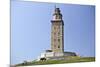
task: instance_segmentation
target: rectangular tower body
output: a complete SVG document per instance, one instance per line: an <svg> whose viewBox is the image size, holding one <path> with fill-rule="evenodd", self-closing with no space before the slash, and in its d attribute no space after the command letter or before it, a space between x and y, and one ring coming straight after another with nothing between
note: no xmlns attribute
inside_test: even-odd
<svg viewBox="0 0 100 67"><path fill-rule="evenodd" d="M64 52L64 24L62 18L62 14L60 12L59 8L55 8L55 11L53 15L53 19L51 21L52 24L51 29L51 50L56 53L59 52Z"/></svg>

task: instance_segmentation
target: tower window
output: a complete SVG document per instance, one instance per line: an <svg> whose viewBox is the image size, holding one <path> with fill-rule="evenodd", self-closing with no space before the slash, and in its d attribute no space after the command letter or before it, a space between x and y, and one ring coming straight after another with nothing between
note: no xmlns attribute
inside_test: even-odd
<svg viewBox="0 0 100 67"><path fill-rule="evenodd" d="M59 48L60 48L59 44L58 47Z"/></svg>
<svg viewBox="0 0 100 67"><path fill-rule="evenodd" d="M59 44L58 47L59 49L60 47L60 39L58 39Z"/></svg>
<svg viewBox="0 0 100 67"><path fill-rule="evenodd" d="M60 39L58 39L58 42L60 42Z"/></svg>
<svg viewBox="0 0 100 67"><path fill-rule="evenodd" d="M56 39L53 40L56 41Z"/></svg>
<svg viewBox="0 0 100 67"><path fill-rule="evenodd" d="M58 32L58 35L60 35L60 32Z"/></svg>

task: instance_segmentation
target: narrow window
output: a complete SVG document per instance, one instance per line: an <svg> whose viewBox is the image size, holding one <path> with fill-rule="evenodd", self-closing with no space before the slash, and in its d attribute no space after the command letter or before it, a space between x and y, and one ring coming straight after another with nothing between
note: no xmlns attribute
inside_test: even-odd
<svg viewBox="0 0 100 67"><path fill-rule="evenodd" d="M60 39L58 39L58 42L60 42Z"/></svg>
<svg viewBox="0 0 100 67"><path fill-rule="evenodd" d="M60 45L58 45L58 48L60 48Z"/></svg>
<svg viewBox="0 0 100 67"><path fill-rule="evenodd" d="M56 41L56 39L53 40Z"/></svg>

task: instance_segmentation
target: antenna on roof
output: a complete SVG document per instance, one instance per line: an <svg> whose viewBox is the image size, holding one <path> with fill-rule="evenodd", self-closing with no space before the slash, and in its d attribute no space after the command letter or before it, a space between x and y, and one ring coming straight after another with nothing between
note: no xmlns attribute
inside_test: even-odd
<svg viewBox="0 0 100 67"><path fill-rule="evenodd" d="M56 10L56 6L55 4L55 8Z"/></svg>

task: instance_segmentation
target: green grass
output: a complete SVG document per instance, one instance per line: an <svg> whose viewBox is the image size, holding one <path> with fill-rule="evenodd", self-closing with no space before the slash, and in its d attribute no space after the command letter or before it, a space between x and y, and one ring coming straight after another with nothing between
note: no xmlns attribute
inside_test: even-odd
<svg viewBox="0 0 100 67"><path fill-rule="evenodd" d="M95 57L81 57L83 58L79 57L63 57L65 58L69 58L66 60L52 60L40 61L36 61L28 62L24 64L23 63L15 65L18 66L24 66L35 65L39 65L52 64L58 64L67 63L71 63L84 62L91 62L95 61Z"/></svg>

